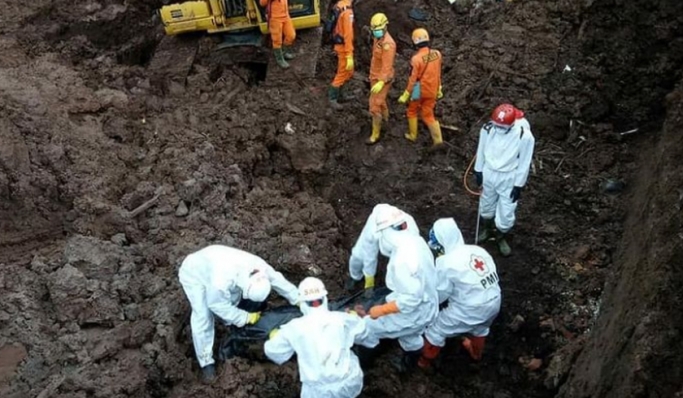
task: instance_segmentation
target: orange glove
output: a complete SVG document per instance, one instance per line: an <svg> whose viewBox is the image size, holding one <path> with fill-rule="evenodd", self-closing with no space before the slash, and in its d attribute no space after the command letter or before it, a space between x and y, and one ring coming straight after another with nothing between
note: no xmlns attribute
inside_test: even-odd
<svg viewBox="0 0 683 398"><path fill-rule="evenodd" d="M400 312L395 301L390 302L383 305L377 305L370 308L369 314L372 319L376 319L383 316Z"/></svg>

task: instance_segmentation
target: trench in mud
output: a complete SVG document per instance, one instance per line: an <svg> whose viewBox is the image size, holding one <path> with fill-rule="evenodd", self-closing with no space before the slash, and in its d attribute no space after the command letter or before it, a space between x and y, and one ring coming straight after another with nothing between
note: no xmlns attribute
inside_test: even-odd
<svg viewBox="0 0 683 398"><path fill-rule="evenodd" d="M432 15L426 25L446 59L443 75L447 94L436 110L440 121L458 130L443 130L449 151L434 155L425 152L430 137L422 125L417 145L404 143L405 120L396 101L406 77L410 30L420 24L406 17L410 4L383 1L356 5L358 74L349 85L357 96L340 115L325 108L325 88L337 63L326 49L320 53L316 78L302 82L271 67L265 81L253 86L255 70L217 65L201 51L183 88L160 96L151 87L146 69L161 38L149 11L158 5L142 1L117 8L78 9L68 15L53 5L31 17L18 35L28 53L26 88L49 84L32 81L48 70L59 71L51 77L79 101L65 102L53 92L43 93L41 100L67 113L36 112L31 98L10 95L5 115L23 141L9 140L16 156L3 155L1 194L9 223L4 226L8 268L1 275L8 305L0 320L0 343L21 342L29 351L10 392L19 396L49 388L49 376L67 377L53 392L57 396L94 395L93 379L100 381L99 396L295 396L299 390L296 368L240 359L223 364L216 386L200 386L188 329L181 321L188 307L176 281L175 270L184 255L210 242L234 244L262 255L295 282L317 269L333 294L341 294L348 252L374 204L392 202L415 216L423 236L438 217L454 217L470 242L476 226L476 198L467 194L460 182L476 146L477 128L490 109L501 101L512 101L527 111L537 140L534 168L518 211L518 220L511 242L515 255L502 260L491 243L484 246L496 257L504 298L502 310L492 329L482 364L472 364L454 339L448 345L434 374L395 375L387 360L400 350L390 341L375 367L366 370L364 396L442 396L549 397L564 393L562 383L589 377L569 370L572 362L598 361L580 348L601 310L603 285L612 278L627 210L625 201L639 188L631 177L639 164L649 165L633 148L648 148L648 139L659 131L665 113L660 101L680 78L680 20L650 28L654 19L676 14L676 4L659 1L650 16L639 15L638 1L621 9L621 18L634 23L622 25L607 0L586 9L571 2L495 4L476 10L429 2L423 6ZM369 43L362 27L379 8L389 15L391 31L398 44L397 81L390 93L392 118L380 143L370 148L362 144L369 131L369 118L364 114ZM153 197L158 188L162 194L157 204L131 221L126 215ZM602 189L610 178L627 181L627 191L611 196ZM86 89L111 87L127 96L106 92L93 96ZM617 133L638 126L644 132L620 138ZM59 62L45 64L44 53L60 53ZM614 30L624 45L603 40ZM38 23L46 27L46 38L30 27ZM541 369L529 369L532 359L541 359ZM304 116L287 109L286 102L304 111ZM176 217L181 201L189 213ZM297 134L282 131L289 121ZM217 339L227 331L218 325ZM561 73L568 64L575 72Z"/></svg>

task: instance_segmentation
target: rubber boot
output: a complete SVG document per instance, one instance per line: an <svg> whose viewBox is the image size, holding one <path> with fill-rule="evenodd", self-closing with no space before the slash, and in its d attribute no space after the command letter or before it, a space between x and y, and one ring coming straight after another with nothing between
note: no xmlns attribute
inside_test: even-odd
<svg viewBox="0 0 683 398"><path fill-rule="evenodd" d="M505 257L509 256L511 253L511 249L509 245L506 240L506 233L501 233L503 232L498 231L496 235L496 239L500 253Z"/></svg>
<svg viewBox="0 0 683 398"><path fill-rule="evenodd" d="M408 140L414 143L417 139L418 131L418 119L416 118L408 118L408 133L403 136Z"/></svg>
<svg viewBox="0 0 683 398"><path fill-rule="evenodd" d="M343 109L343 105L342 105L338 102L340 89L338 87L330 86L328 90L328 96L329 102L332 108L336 110L340 110Z"/></svg>
<svg viewBox="0 0 683 398"><path fill-rule="evenodd" d="M463 347L467 350L472 359L476 361L481 361L485 344L485 337L469 337L464 339L462 343Z"/></svg>
<svg viewBox="0 0 683 398"><path fill-rule="evenodd" d="M391 365L396 369L398 373L406 373L412 371L417 365L418 361L422 354L421 348L420 350L404 352L401 356L393 358L390 361Z"/></svg>
<svg viewBox="0 0 683 398"><path fill-rule="evenodd" d="M382 118L384 122L388 122L389 121L389 117L390 115L388 107L384 109L383 108L382 114Z"/></svg>
<svg viewBox="0 0 683 398"><path fill-rule="evenodd" d="M292 52L291 47L292 46L283 46L283 56L285 60L292 60L295 58L295 54Z"/></svg>
<svg viewBox="0 0 683 398"><path fill-rule="evenodd" d="M428 126L433 143L430 149L432 151L438 151L446 147L443 142L442 134L439 122L438 121Z"/></svg>
<svg viewBox="0 0 683 398"><path fill-rule="evenodd" d="M424 339L424 344L421 355L419 359L417 364L420 368L425 369L430 368L434 359L436 359L442 347L435 346L430 343L427 339Z"/></svg>
<svg viewBox="0 0 683 398"><path fill-rule="evenodd" d="M216 375L215 370L215 364L211 364L201 368L202 377L202 381L206 383L210 383L211 382L215 379Z"/></svg>
<svg viewBox="0 0 683 398"><path fill-rule="evenodd" d="M381 116L373 116L372 119L372 133L370 137L366 140L366 144L371 145L375 144L379 139L381 130L382 118Z"/></svg>
<svg viewBox="0 0 683 398"><path fill-rule="evenodd" d="M360 283L360 281L358 281L349 276L346 281L345 284L345 289L349 292L354 291L358 283Z"/></svg>
<svg viewBox="0 0 683 398"><path fill-rule="evenodd" d="M494 219L486 219L482 217L481 220L481 230L478 236L477 241L478 243L482 243L493 237Z"/></svg>
<svg viewBox="0 0 683 398"><path fill-rule="evenodd" d="M373 366L377 355L377 350L358 345L352 347L358 357L361 368L366 369Z"/></svg>
<svg viewBox="0 0 683 398"><path fill-rule="evenodd" d="M273 49L274 54L277 65L283 68L289 68L289 65L284 58L282 47L277 49Z"/></svg>

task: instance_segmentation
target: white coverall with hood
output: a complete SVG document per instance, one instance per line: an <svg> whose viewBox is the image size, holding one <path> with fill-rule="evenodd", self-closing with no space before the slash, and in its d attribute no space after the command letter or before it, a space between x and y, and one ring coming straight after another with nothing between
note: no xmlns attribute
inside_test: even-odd
<svg viewBox="0 0 683 398"><path fill-rule="evenodd" d="M490 326L499 313L501 302L501 291L495 264L488 252L479 246L465 244L461 233L452 217L436 220L433 230L438 242L443 246L445 254L436 259L438 282L437 287L440 304L449 299L447 307L439 312L435 322L426 329L425 336L432 345L443 348L446 338L464 334L483 337L488 335Z"/></svg>
<svg viewBox="0 0 683 398"><path fill-rule="evenodd" d="M372 213L368 218L363 229L352 250L349 262L349 270L351 278L358 281L364 277L375 277L377 271L379 248L379 236L376 231L377 225L377 218L381 213L396 210L401 211L393 206L386 204L378 204L373 209ZM407 226L406 230L401 232L416 236L420 236L418 227L413 217L403 211L403 216Z"/></svg>
<svg viewBox="0 0 683 398"><path fill-rule="evenodd" d="M301 398L353 398L360 395L363 385L363 374L357 357L351 350L357 337L365 333L365 323L358 315L328 310L326 297L325 304L317 308L301 305L303 316L292 320L280 328L279 332L265 343L264 348L265 355L274 362L280 365L287 362L296 352L300 378L302 383Z"/></svg>
<svg viewBox="0 0 683 398"><path fill-rule="evenodd" d="M423 346L423 340L421 336L428 324L432 323L438 314L438 295L436 289L437 280L433 254L423 238L387 228L379 232L379 245L381 253L390 258L387 266L386 285L392 292L385 298L387 303L395 301L400 313L384 315L376 319L369 317L363 318L367 323L368 334L362 338L361 344L370 348L377 346L382 338L397 338L401 347L405 352L420 350Z"/></svg>
<svg viewBox="0 0 683 398"><path fill-rule="evenodd" d="M202 368L213 363L214 323L213 314L217 315L228 325L243 327L247 322L248 312L237 308L253 271L265 272L273 289L294 305L298 299L298 289L283 276L258 256L235 248L219 245L211 245L187 256L179 269L179 280L192 307L191 324L193 343L199 364Z"/></svg>
<svg viewBox="0 0 683 398"><path fill-rule="evenodd" d="M481 128L474 168L475 172L481 172L483 177L483 188L479 203L482 219L495 219L496 228L502 233L506 233L514 226L517 203L512 201L510 194L515 186L522 188L526 184L531 164L535 142L529 123L525 117L516 120L510 128L504 128L489 122Z"/></svg>

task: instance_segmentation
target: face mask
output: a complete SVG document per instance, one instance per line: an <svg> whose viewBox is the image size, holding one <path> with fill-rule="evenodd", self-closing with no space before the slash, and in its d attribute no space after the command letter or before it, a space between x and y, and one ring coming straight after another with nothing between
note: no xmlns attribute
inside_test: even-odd
<svg viewBox="0 0 683 398"><path fill-rule="evenodd" d="M378 39L382 38L384 34L384 31L382 30L373 30L372 32L374 37Z"/></svg>

